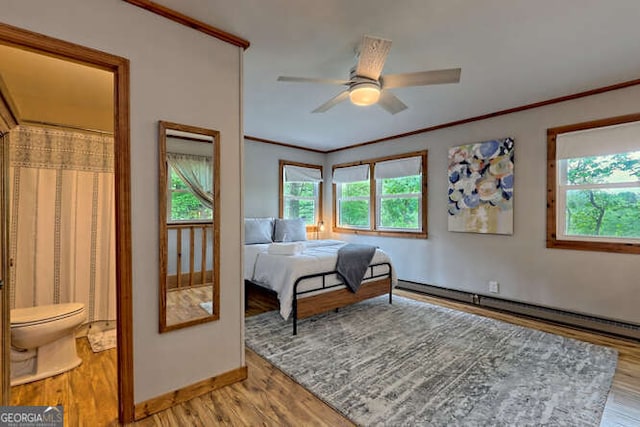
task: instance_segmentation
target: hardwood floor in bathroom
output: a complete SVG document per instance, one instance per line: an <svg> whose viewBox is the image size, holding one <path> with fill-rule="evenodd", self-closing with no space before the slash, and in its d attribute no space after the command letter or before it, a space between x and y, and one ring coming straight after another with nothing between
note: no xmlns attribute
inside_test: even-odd
<svg viewBox="0 0 640 427"><path fill-rule="evenodd" d="M11 405L27 405L50 406L63 405L65 425L70 426L90 426L109 425L110 420L117 420L117 373L116 350L112 349L97 353L93 353L86 338L78 338L76 342L78 353L83 362L79 367L63 374L11 388Z"/></svg>
<svg viewBox="0 0 640 427"><path fill-rule="evenodd" d="M149 417L133 425L146 427L159 426L266 425L270 426L291 425L348 426L354 425L255 353L247 349L246 358L249 374L248 380L209 393ZM116 375L116 349L93 354L86 339L78 339L79 353L84 363L74 371L35 383L12 388L12 404L41 405L65 405L65 426L117 426ZM398 290L396 294L533 328L597 344L616 348L619 352L618 366L602 419L602 426L640 426L640 343L609 337L449 301ZM246 312L247 317L277 308L276 302L267 294L251 291Z"/></svg>

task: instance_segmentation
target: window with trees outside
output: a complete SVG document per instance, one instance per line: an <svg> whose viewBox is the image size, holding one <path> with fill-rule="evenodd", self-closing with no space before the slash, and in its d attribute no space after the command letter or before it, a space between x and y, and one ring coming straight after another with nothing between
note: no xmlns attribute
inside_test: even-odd
<svg viewBox="0 0 640 427"><path fill-rule="evenodd" d="M168 185L169 193L167 200L168 222L200 222L211 221L213 217L211 208L206 206L206 196L204 197L205 201L197 197L191 186L187 184L184 177L179 174L176 170L176 166L172 165L170 160L168 169L169 173L169 181ZM195 159L196 168L200 166L211 169L210 159L202 156L189 156L181 155L181 157L191 157L192 163ZM171 156L172 152L167 154Z"/></svg>
<svg viewBox="0 0 640 427"><path fill-rule="evenodd" d="M363 161L354 164L334 165L333 177L335 200L334 210L336 221L335 227L338 231L382 235L410 235L414 237L426 237L426 204L427 200L426 185L427 151L423 151L401 155Z"/></svg>
<svg viewBox="0 0 640 427"><path fill-rule="evenodd" d="M549 189L547 247L620 252L640 253L640 120L639 114L556 128L548 130L548 185Z"/></svg>
<svg viewBox="0 0 640 427"><path fill-rule="evenodd" d="M308 231L313 231L321 220L322 182L322 166L281 160L280 163L280 217L286 219L291 219L304 218Z"/></svg>

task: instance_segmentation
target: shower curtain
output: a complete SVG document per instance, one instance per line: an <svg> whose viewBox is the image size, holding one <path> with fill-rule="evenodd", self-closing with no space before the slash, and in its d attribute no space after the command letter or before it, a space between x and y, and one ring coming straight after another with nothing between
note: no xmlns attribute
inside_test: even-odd
<svg viewBox="0 0 640 427"><path fill-rule="evenodd" d="M12 284L10 298L12 308L71 302L84 302L89 322L103 320L114 320L116 316L115 296L115 195L113 167L114 155L114 137L67 130L19 126L9 132L10 154L10 255L13 260L11 275Z"/></svg>

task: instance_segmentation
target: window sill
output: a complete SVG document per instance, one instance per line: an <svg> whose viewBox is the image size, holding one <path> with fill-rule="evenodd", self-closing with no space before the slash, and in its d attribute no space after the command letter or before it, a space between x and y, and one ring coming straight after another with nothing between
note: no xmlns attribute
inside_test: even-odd
<svg viewBox="0 0 640 427"><path fill-rule="evenodd" d="M387 237L412 238L419 239L428 239L428 233L421 231L412 232L408 231L369 230L333 227L332 231L336 233L374 236Z"/></svg>
<svg viewBox="0 0 640 427"><path fill-rule="evenodd" d="M634 243L622 243L600 242L573 240L560 240L552 236L547 239L547 248L558 249L583 250L590 251L636 254L640 254L640 244Z"/></svg>

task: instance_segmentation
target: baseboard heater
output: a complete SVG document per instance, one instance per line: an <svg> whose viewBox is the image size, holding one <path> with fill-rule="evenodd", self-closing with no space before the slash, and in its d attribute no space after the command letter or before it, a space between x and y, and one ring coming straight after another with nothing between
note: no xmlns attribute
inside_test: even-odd
<svg viewBox="0 0 640 427"><path fill-rule="evenodd" d="M409 290L481 306L559 323L634 339L640 340L640 325L633 324L550 308L498 298L430 285L407 281L398 280L398 288Z"/></svg>

